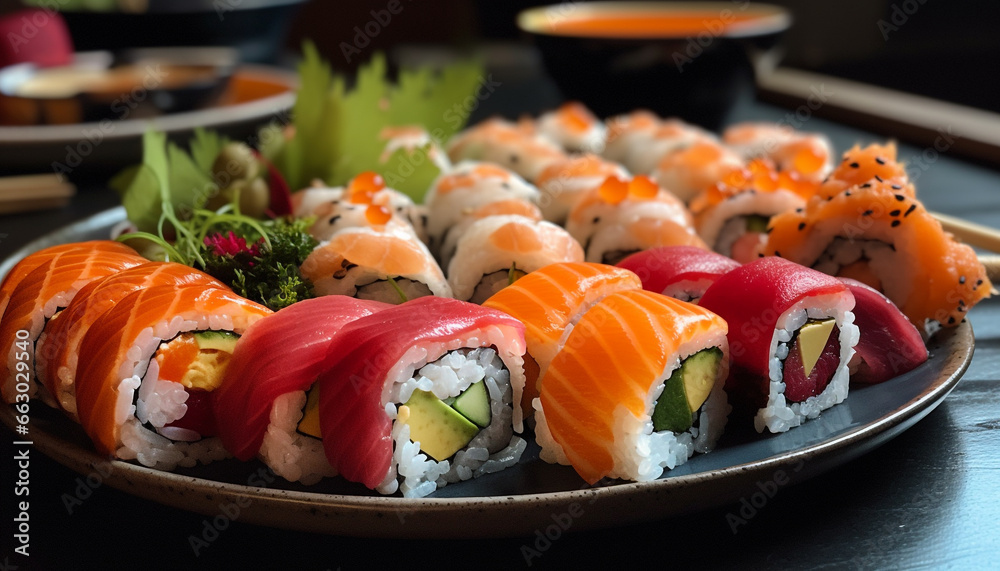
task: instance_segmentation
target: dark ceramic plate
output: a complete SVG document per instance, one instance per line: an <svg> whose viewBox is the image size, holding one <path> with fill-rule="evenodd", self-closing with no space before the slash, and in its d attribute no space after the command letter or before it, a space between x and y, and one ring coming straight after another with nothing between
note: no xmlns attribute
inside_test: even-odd
<svg viewBox="0 0 1000 571"><path fill-rule="evenodd" d="M570 467L548 465L537 459L537 448L531 445L518 465L503 472L444 488L427 498L384 497L335 478L307 488L273 477L261 463L229 460L172 473L160 472L126 462L108 460L96 453L80 426L38 402L32 403L30 438L38 450L83 475L100 474L104 482L130 494L208 515L218 515L221 504L238 504L241 520L263 525L343 535L422 538L494 537L528 535L569 520L575 529L597 529L694 512L739 501L760 501L756 496L816 476L872 450L908 429L940 404L959 381L971 361L974 346L971 326L966 322L935 337L929 345L931 360L913 371L882 384L853 390L847 400L800 427L779 435L760 436L739 428L726 433L715 452L695 457L657 481L638 483L604 481L593 487L585 485ZM124 219L124 210L117 207L34 241L0 266L0 274L6 274L15 261L31 251L59 243L108 237L110 226ZM3 406L0 420L13 427L13 409Z"/></svg>

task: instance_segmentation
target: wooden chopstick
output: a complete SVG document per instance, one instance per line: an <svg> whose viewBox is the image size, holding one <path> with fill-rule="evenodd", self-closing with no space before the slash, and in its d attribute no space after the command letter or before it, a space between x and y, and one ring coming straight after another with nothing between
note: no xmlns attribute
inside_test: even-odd
<svg viewBox="0 0 1000 571"><path fill-rule="evenodd" d="M0 177L0 214L10 214L27 211L61 207L67 204L76 191L76 187L58 174L47 174Z"/></svg>
<svg viewBox="0 0 1000 571"><path fill-rule="evenodd" d="M963 242L975 247L1000 254L1000 230L971 222L953 216L932 212L931 214L941 223L945 231L950 232Z"/></svg>

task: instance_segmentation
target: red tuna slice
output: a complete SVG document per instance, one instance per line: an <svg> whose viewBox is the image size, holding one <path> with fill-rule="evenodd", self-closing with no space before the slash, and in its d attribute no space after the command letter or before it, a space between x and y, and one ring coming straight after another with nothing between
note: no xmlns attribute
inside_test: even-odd
<svg viewBox="0 0 1000 571"><path fill-rule="evenodd" d="M739 267L739 263L732 259L717 253L693 246L668 246L648 250L632 254L620 262L617 266L630 270L638 275L645 290L668 295L679 285L703 283L705 288L723 275Z"/></svg>
<svg viewBox="0 0 1000 571"><path fill-rule="evenodd" d="M808 297L832 295L852 297L847 285L833 277L778 257L765 257L735 269L721 277L706 291L699 304L721 316L729 325L728 336L732 361L731 372L726 389L752 384L764 387L769 376L769 361L770 343L779 317L798 302Z"/></svg>
<svg viewBox="0 0 1000 571"><path fill-rule="evenodd" d="M820 356L810 374L806 376L802 360L802 356L797 337L789 345L789 352L784 362L783 370L784 394L786 399L791 402L802 402L812 396L819 395L826 388L840 364L840 331L838 327L834 326Z"/></svg>
<svg viewBox="0 0 1000 571"><path fill-rule="evenodd" d="M345 327L330 346L326 371L320 378L320 423L327 460L348 481L359 482L372 489L382 484L390 470L393 447L391 436L391 420L382 401L390 369L413 347L429 347L475 336L484 344L488 329L494 329L503 334L506 347L498 347L501 358L508 352L524 355L524 324L505 313L458 300L427 296L418 298L355 321ZM515 389L513 401L518 402L521 394ZM427 355L428 363L440 356ZM518 418L514 428L519 431Z"/></svg>
<svg viewBox="0 0 1000 571"><path fill-rule="evenodd" d="M221 385L214 391L214 409L219 423L218 434L225 448L236 457L244 461L253 458L259 451L269 422L270 412L275 399L290 392L308 390L326 367L325 361L330 344L345 324L392 306L379 302L355 299L344 296L326 296L298 302L254 323L239 340Z"/></svg>
<svg viewBox="0 0 1000 571"><path fill-rule="evenodd" d="M897 307L880 292L858 281L847 278L840 278L849 288L856 298L855 323L859 328L861 338L855 348L856 353L851 365L853 383L877 384L912 370L928 359L928 352L919 331Z"/></svg>

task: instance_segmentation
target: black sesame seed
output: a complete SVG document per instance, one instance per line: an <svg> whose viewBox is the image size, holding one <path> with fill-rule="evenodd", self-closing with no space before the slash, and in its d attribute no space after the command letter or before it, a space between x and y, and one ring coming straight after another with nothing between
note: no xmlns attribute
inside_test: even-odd
<svg viewBox="0 0 1000 571"><path fill-rule="evenodd" d="M592 221L593 224L596 224L600 222L600 217L594 217Z"/></svg>
<svg viewBox="0 0 1000 571"><path fill-rule="evenodd" d="M806 223L802 222L800 222L798 226L798 230L801 231L806 227Z"/></svg>
<svg viewBox="0 0 1000 571"><path fill-rule="evenodd" d="M900 225L901 223L901 221L899 220L895 220L891 222L891 227L896 227Z"/></svg>
<svg viewBox="0 0 1000 571"><path fill-rule="evenodd" d="M880 176L876 175L873 177L879 182L884 182L884 181Z"/></svg>
<svg viewBox="0 0 1000 571"><path fill-rule="evenodd" d="M796 208L795 212L798 213L802 213L804 209L802 208Z"/></svg>
<svg viewBox="0 0 1000 571"><path fill-rule="evenodd" d="M763 253L758 253L758 257L761 258L765 257Z"/></svg>
<svg viewBox="0 0 1000 571"><path fill-rule="evenodd" d="M870 216L873 212L872 208L868 210L864 211L863 214L865 216Z"/></svg>
<svg viewBox="0 0 1000 571"><path fill-rule="evenodd" d="M983 284L983 280L982 279L980 279L976 281L976 286L979 286Z"/></svg>
<svg viewBox="0 0 1000 571"><path fill-rule="evenodd" d="M780 257L781 257L781 253L780 252L776 250L774 253L775 256Z"/></svg>
<svg viewBox="0 0 1000 571"><path fill-rule="evenodd" d="M952 315L948 319L948 324L950 325L954 324L956 320L955 319Z"/></svg>
<svg viewBox="0 0 1000 571"><path fill-rule="evenodd" d="M883 165L885 165L885 161L879 157L876 157L875 160L878 164Z"/></svg>
<svg viewBox="0 0 1000 571"><path fill-rule="evenodd" d="M845 191L844 194L845 197L850 197L851 195L850 191Z"/></svg>
<svg viewBox="0 0 1000 571"><path fill-rule="evenodd" d="M898 216L901 214L901 210L897 209L890 212L890 215L896 217L894 216Z"/></svg>
<svg viewBox="0 0 1000 571"><path fill-rule="evenodd" d="M965 306L965 304L964 299L960 299L959 302L959 306Z"/></svg>
<svg viewBox="0 0 1000 571"><path fill-rule="evenodd" d="M852 168L859 168L860 164L856 162L852 162L849 166Z"/></svg>
<svg viewBox="0 0 1000 571"><path fill-rule="evenodd" d="M960 284L965 284L966 280L966 278L963 274L963 276L960 276L958 281L959 281Z"/></svg>
<svg viewBox="0 0 1000 571"><path fill-rule="evenodd" d="M328 222L329 225L334 225L341 217L340 215L336 215L332 217L331 217Z"/></svg>
<svg viewBox="0 0 1000 571"><path fill-rule="evenodd" d="M871 184L869 183L864 183L860 185L860 188L870 188L871 186Z"/></svg>
<svg viewBox="0 0 1000 571"><path fill-rule="evenodd" d="M911 213L916 209L916 205L915 203L911 205L904 215L904 217L909 215Z"/></svg>
<svg viewBox="0 0 1000 571"><path fill-rule="evenodd" d="M895 194L897 195L894 195L896 200L899 201L903 201L906 199L905 195L899 194Z"/></svg>
<svg viewBox="0 0 1000 571"><path fill-rule="evenodd" d="M891 184L891 188L895 190L899 190L902 189L902 186L897 184L893 184L892 186Z"/></svg>

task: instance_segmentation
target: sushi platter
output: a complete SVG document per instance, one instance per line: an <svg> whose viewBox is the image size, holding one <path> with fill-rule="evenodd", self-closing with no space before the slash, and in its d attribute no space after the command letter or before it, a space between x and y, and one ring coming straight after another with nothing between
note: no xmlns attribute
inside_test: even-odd
<svg viewBox="0 0 1000 571"><path fill-rule="evenodd" d="M588 487L569 468L542 463L536 447L530 448L515 467L489 477L444 487L432 497L416 499L381 496L360 486L329 479L317 486L302 486L274 477L262 463L228 460L169 473L99 455L79 426L53 410L37 407L32 417L33 442L40 451L81 474L101 473L109 487L178 508L215 516L221 503L235 502L244 507L242 520L263 525L342 535L425 538L493 537L527 535L551 523L551 515L580 504L587 515L576 522L578 529L597 529L694 512L728 504L757 492L756 482L775 480L800 482L832 469L874 449L902 433L932 411L958 383L971 361L974 345L972 327L967 322L934 338L928 361L913 371L884 383L859 389L857 394L818 419L789 432L761 438L751 432L724 439L712 454L697 456L656 481L637 483L617 482ZM55 244L101 238L125 218L124 210L116 207L34 241L0 265L0 273L7 273L16 260L29 253ZM11 429L15 422L13 409L4 407L0 419Z"/></svg>
<svg viewBox="0 0 1000 571"><path fill-rule="evenodd" d="M143 160L110 180L123 205L39 238L0 265L0 344L8 358L0 386L3 422L12 428L30 423L34 445L59 462L140 497L208 515L236 503L245 522L342 535L451 538L527 535L565 511L582 530L693 513L812 477L872 450L915 424L945 399L971 363L974 341L965 313L995 292L984 264L925 208L893 141L835 152L827 137L777 124L742 122L718 134L643 110L600 120L578 101L518 122L494 117L463 129L438 108L474 86L479 70L465 63L439 75L401 73L398 86L385 79L385 62L376 58L348 91L308 45L294 125L265 127L250 144L198 129L186 150L152 129L143 135Z"/></svg>

